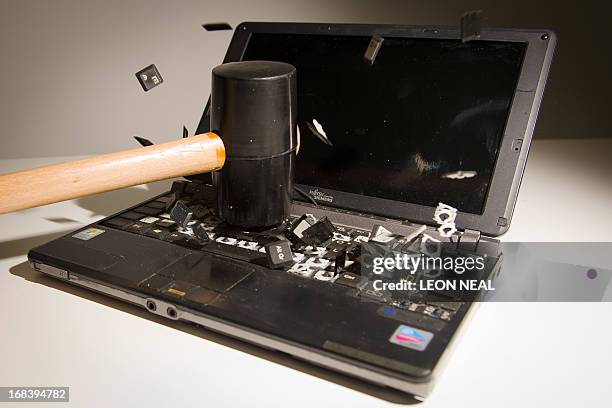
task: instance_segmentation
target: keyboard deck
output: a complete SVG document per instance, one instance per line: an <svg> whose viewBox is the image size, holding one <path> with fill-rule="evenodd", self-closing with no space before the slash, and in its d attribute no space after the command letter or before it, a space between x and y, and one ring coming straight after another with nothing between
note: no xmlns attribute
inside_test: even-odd
<svg viewBox="0 0 612 408"><path fill-rule="evenodd" d="M414 292L400 291L386 292L373 288L373 276L363 273L362 247L370 242L372 231L333 224L333 232L326 241L315 245L300 244L287 238L287 232L301 217L293 216L281 227L266 231L254 232L240 230L224 224L215 214L212 197L194 183L185 183L179 192L170 193L123 212L103 222L104 226L168 242L195 250L211 253L275 269L280 272L327 284L342 285L352 289L354 294L365 301L382 303L393 308L401 309L445 321L451 320L462 304L453 293L440 293L424 296ZM377 248L390 253L412 252L426 250L421 241L422 236L408 237L394 234L382 242L376 242ZM289 241L292 259L280 267L272 265L266 253L266 245L281 241ZM178 199L191 210L191 220L180 227L170 214L170 209ZM405 279L420 279L418 274L404 275ZM312 222L318 221L308 214ZM202 230L206 235L202 240ZM384 275L375 279L385 279ZM199 234L194 233L197 227Z"/></svg>

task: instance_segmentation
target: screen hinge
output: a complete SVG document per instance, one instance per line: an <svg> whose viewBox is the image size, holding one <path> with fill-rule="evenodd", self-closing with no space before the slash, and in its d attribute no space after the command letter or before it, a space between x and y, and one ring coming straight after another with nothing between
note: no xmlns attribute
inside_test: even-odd
<svg viewBox="0 0 612 408"><path fill-rule="evenodd" d="M476 251L479 242L481 237L480 231L468 229L465 229L462 233L459 239L457 244L457 248L470 251Z"/></svg>

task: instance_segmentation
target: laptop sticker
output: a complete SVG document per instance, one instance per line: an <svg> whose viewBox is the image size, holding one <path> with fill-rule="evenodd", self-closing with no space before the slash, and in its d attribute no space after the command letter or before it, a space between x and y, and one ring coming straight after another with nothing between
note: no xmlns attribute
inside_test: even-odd
<svg viewBox="0 0 612 408"><path fill-rule="evenodd" d="M106 231L105 230L94 228L88 228L88 229L81 231L76 234L75 234L71 237L86 241L104 233Z"/></svg>
<svg viewBox="0 0 612 408"><path fill-rule="evenodd" d="M399 325L389 340L392 343L404 347L420 351L425 350L433 337L432 333L405 325Z"/></svg>

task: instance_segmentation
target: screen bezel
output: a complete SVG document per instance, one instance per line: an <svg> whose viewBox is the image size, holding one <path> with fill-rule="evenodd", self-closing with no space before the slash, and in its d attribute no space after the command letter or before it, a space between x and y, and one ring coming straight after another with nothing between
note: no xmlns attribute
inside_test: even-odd
<svg viewBox="0 0 612 408"><path fill-rule="evenodd" d="M480 40L519 42L527 44L524 58L500 145L482 214L458 212L456 222L458 228L475 230L489 236L499 236L509 228L544 88L557 38L553 32L545 30L482 29ZM252 33L262 33L370 36L374 35L413 38L442 39L460 39L460 29L451 27L387 25L353 24L277 23L245 22L237 26L223 62L234 62L242 59ZM432 218L435 207L402 202L305 185L297 184L303 190L316 189L322 193L333 197L333 204L323 202L320 204L390 218L434 225ZM209 131L209 99L198 127L197 133Z"/></svg>

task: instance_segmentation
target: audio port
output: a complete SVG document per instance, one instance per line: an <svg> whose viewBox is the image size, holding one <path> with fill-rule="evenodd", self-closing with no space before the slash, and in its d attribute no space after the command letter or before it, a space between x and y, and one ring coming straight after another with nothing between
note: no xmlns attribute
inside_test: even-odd
<svg viewBox="0 0 612 408"><path fill-rule="evenodd" d="M176 318L177 317L177 313L176 309L172 308L173 307L168 307L166 313L167 311L167 315L172 318Z"/></svg>
<svg viewBox="0 0 612 408"><path fill-rule="evenodd" d="M150 300L147 300L146 304L146 308L151 311L156 311L156 307L157 309L155 302Z"/></svg>

